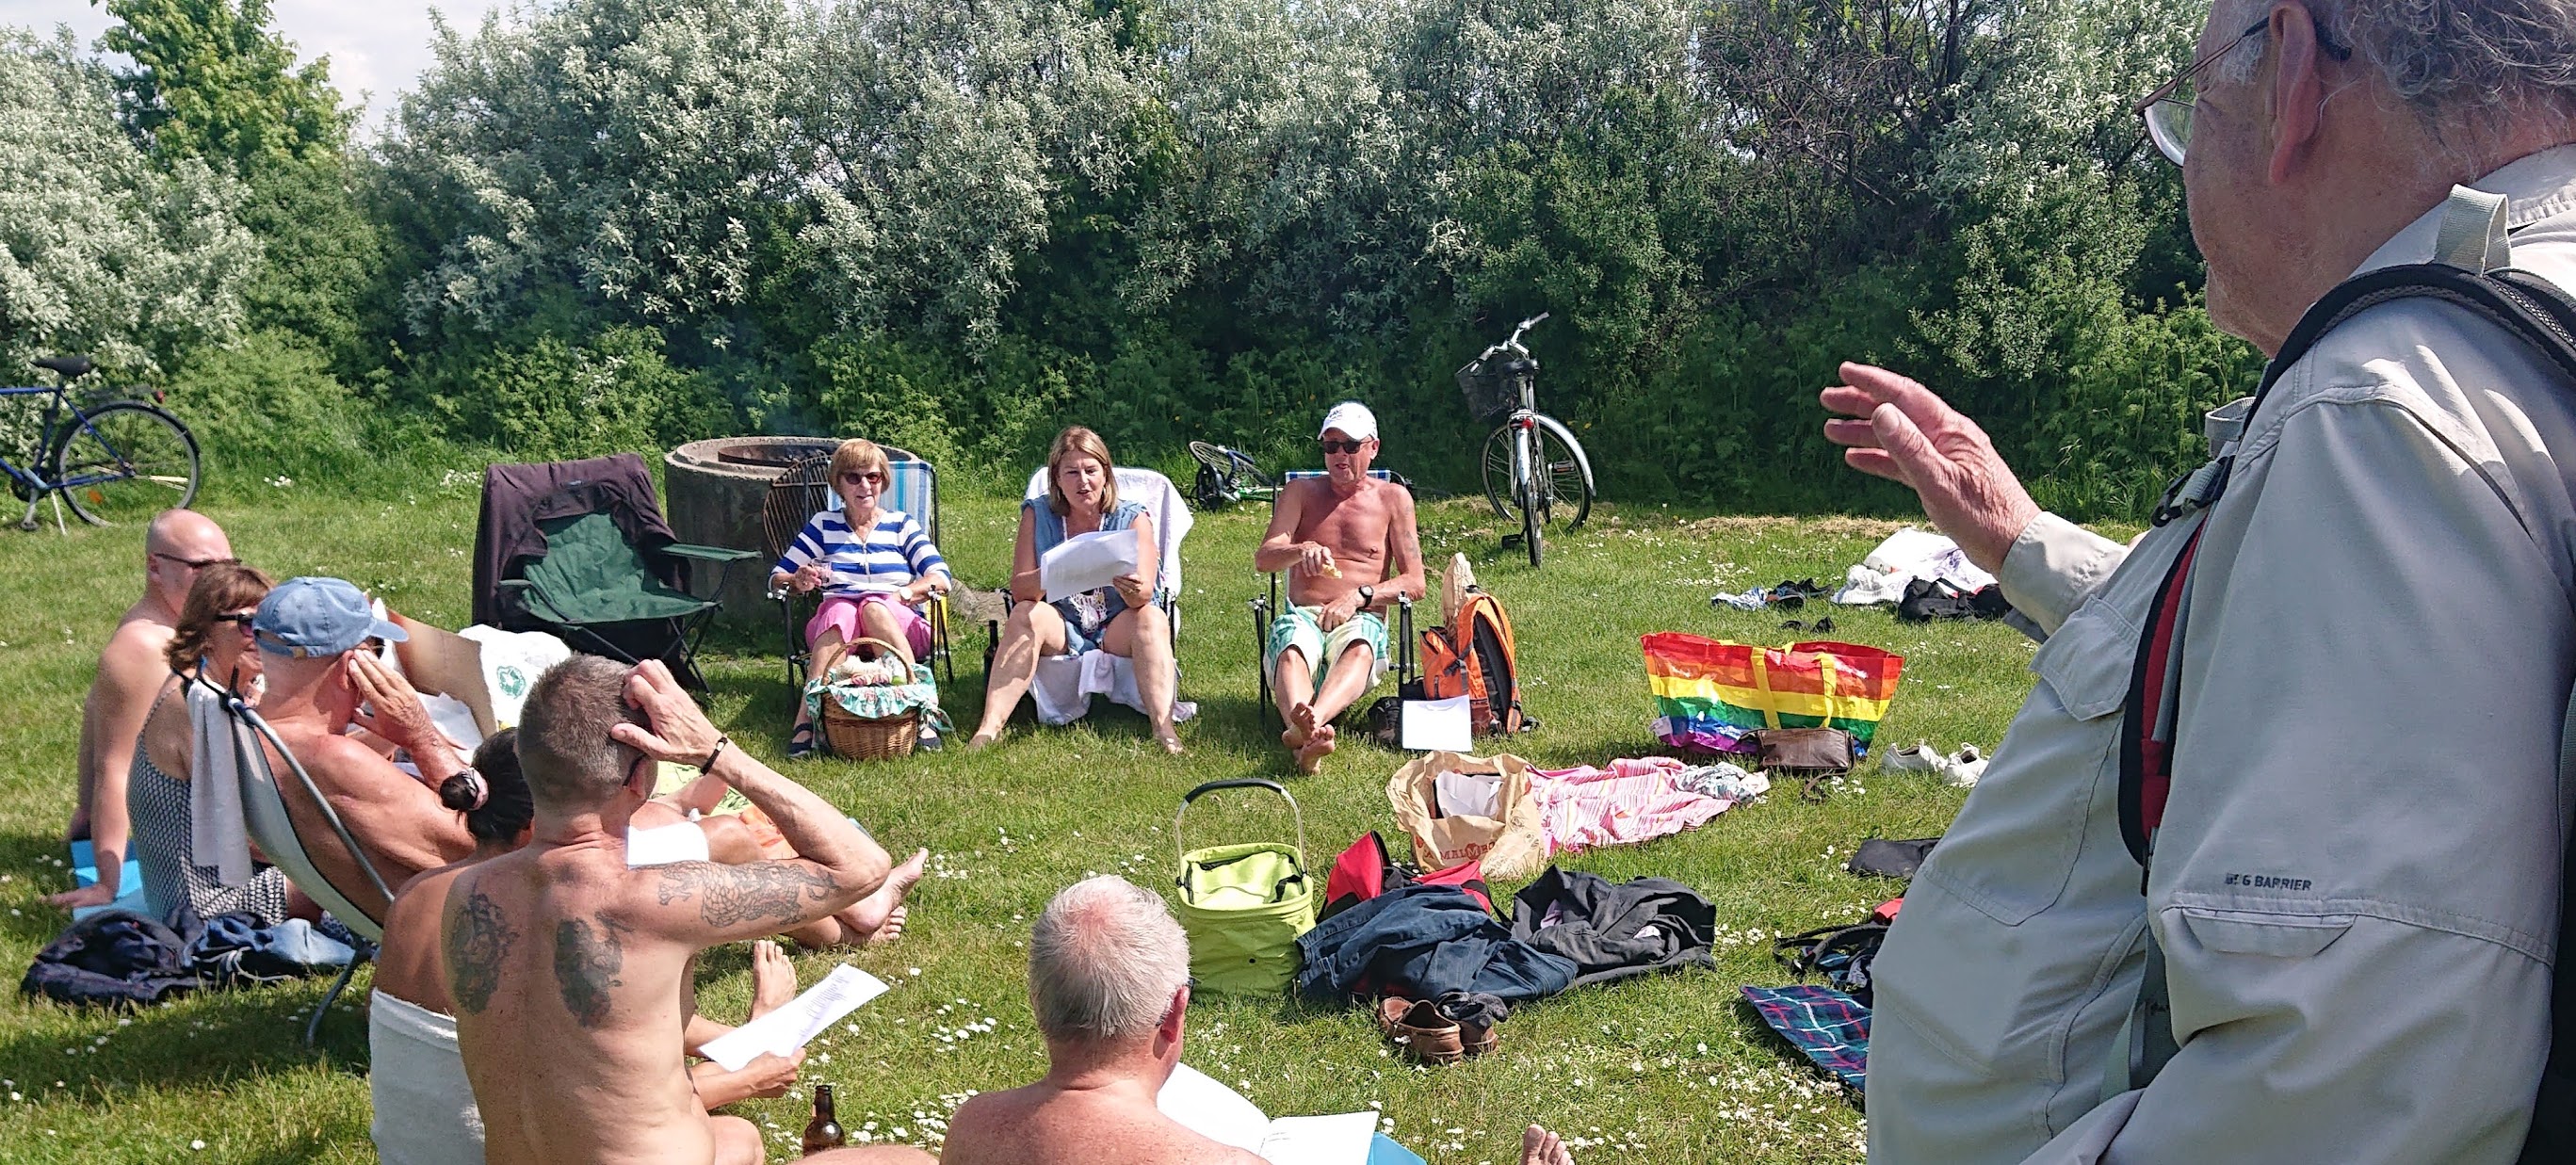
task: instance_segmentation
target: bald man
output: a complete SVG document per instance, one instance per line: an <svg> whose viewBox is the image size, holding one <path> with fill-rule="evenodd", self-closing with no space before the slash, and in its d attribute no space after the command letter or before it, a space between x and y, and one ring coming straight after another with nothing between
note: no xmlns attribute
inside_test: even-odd
<svg viewBox="0 0 2576 1165"><path fill-rule="evenodd" d="M77 759L78 806L69 826L68 838L93 842L99 879L95 884L49 897L48 903L64 910L111 903L121 891L121 871L129 849L129 826L124 803L94 803L100 772L125 773L152 700L169 671L163 657L198 571L208 566L236 561L225 532L209 518L189 510L168 510L154 518L145 531L143 595L124 612L101 655L98 672L84 703Z"/></svg>

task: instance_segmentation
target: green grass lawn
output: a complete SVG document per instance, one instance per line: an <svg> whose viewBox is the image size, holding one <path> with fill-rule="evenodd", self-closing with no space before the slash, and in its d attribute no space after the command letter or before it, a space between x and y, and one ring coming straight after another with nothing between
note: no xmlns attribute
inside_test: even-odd
<svg viewBox="0 0 2576 1165"><path fill-rule="evenodd" d="M1902 888L1840 869L1859 839L1939 834L1964 797L1925 774L1882 774L1871 760L1825 804L1802 802L1791 787L1676 838L1573 856L1563 864L1615 879L1658 874L1689 883L1718 907L1717 969L1572 992L1522 1009L1505 1026L1499 1054L1432 1071L1392 1058L1364 1012L1272 999L1205 1000L1193 1007L1187 1059L1276 1115L1382 1108L1396 1136L1435 1163L1505 1161L1530 1120L1567 1133L1583 1162L1824 1161L1862 1156L1863 1116L1757 1023L1737 987L1785 982L1767 938L1857 916ZM1175 866L1173 811L1196 782L1287 771L1257 706L1248 601L1260 584L1248 564L1267 512L1248 507L1202 515L1186 549L1182 686L1201 714L1183 728L1190 755L1167 759L1124 709L1060 731L1020 723L998 748L866 766L834 760L786 767L899 848L925 844L938 856L900 944L880 952L800 958L808 982L843 957L898 986L813 1047L804 1081L835 1083L845 1127L935 1148L944 1119L969 1094L1028 1082L1044 1063L1023 993L1026 928L1055 889L1097 871L1167 888ZM75 1011L12 994L0 1006L0 1161L370 1161L363 971L314 1051L301 1047L302 1022L325 984L200 996L130 1015ZM1656 751L1637 636L1658 629L1785 643L1778 617L1711 609L1710 593L1812 576L1831 585L1893 522L1724 518L1651 506L1602 506L1585 532L1553 541L1543 572L1497 547L1501 526L1477 500L1426 503L1423 548L1435 564L1464 551L1515 616L1530 709L1546 726L1511 746L1538 766L1558 767ZM38 900L70 883L61 865L80 702L105 633L139 586L139 533L76 528L0 536L0 964L20 969L66 922ZM466 622L477 486L466 474L390 500L361 500L306 482L212 509L245 559L277 575L342 574L435 624ZM1883 611L1832 610L1842 637L1904 654L1904 680L1880 741L1994 744L2028 687L2029 642L1999 624L1905 625ZM1384 785L1401 756L1354 743L1315 777L1294 780L1311 864L1320 867L1363 830L1393 830ZM781 765L791 698L770 639L740 631L711 648L712 714L745 747ZM1002 583L1016 508L1000 496L950 497L944 550L969 585ZM1279 806L1242 796L1203 800L1187 821L1192 839L1268 840L1289 830ZM735 1019L748 999L748 952L731 948L702 960L702 1008ZM983 628L961 628L950 712L970 726L980 705ZM799 1095L734 1109L775 1130L772 1159L791 1157L808 1101Z"/></svg>

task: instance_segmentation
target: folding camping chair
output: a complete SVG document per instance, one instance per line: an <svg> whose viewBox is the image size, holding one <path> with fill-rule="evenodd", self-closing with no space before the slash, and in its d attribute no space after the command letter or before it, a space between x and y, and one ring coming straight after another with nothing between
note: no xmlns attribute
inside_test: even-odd
<svg viewBox="0 0 2576 1165"><path fill-rule="evenodd" d="M1029 692L1038 721L1050 725L1068 724L1089 714L1093 695L1108 695L1113 701L1148 715L1136 686L1132 661L1097 649L1083 653L1042 657ZM1177 647L1182 579L1181 545L1196 520L1167 476L1149 469L1122 467L1115 469L1118 497L1144 505L1155 527L1158 556L1155 604L1163 609ZM1023 499L1043 504L1047 494L1046 468L1042 466L1033 473ZM998 648L1000 622L987 620L988 641L984 657L988 677ZM1175 721L1185 720L1196 714L1195 704L1175 698ZM1006 588L1003 595L1005 617L1018 602Z"/></svg>
<svg viewBox="0 0 2576 1165"><path fill-rule="evenodd" d="M1267 595L1250 600L1260 704L1265 723L1278 722L1271 670L1263 662L1274 617L1285 610L1280 572L1267 573ZM1399 596L1397 607L1398 627L1392 632L1395 659L1388 662L1400 686L1416 679L1413 599ZM1370 469L1369 476L1412 490L1412 483L1392 470ZM1281 490L1295 481L1326 476L1323 470L1292 470L1282 475ZM1331 661L1310 661L1319 674L1331 666ZM1274 492L1270 501L1275 516L1278 495ZM1352 704L1354 709L1366 707L1364 701Z"/></svg>
<svg viewBox="0 0 2576 1165"><path fill-rule="evenodd" d="M206 679L191 679L216 693L230 719L246 833L262 856L348 930L371 943L382 942L382 921L357 907L347 895L320 873L297 834L269 758L269 748L283 760L296 782L341 843L374 891L389 903L395 894L310 776L264 719L233 693ZM315 1043L322 1018L350 981L363 957L353 958L329 988L307 1025L305 1044Z"/></svg>
<svg viewBox="0 0 2576 1165"><path fill-rule="evenodd" d="M840 502L829 481L830 453L802 458L772 481L763 505L764 543L773 565L816 512L840 509ZM942 545L936 467L906 450L880 445L888 461L888 479L881 504L910 516L920 523L934 545ZM770 596L780 602L785 630L787 672L790 684L801 691L811 655L802 630L820 602L820 594L777 591ZM922 608L933 629L934 646L930 662L943 668L947 680L954 681L948 596L935 594Z"/></svg>
<svg viewBox="0 0 2576 1165"><path fill-rule="evenodd" d="M639 456L623 454L610 458L542 465L495 465L487 468L482 523L477 539L477 621L509 630L546 630L630 663L660 657L688 687L705 688L694 663L696 647L721 600L694 596L687 590L691 563L717 566L716 593L732 563L756 557L752 552L678 542L663 519L651 482Z"/></svg>

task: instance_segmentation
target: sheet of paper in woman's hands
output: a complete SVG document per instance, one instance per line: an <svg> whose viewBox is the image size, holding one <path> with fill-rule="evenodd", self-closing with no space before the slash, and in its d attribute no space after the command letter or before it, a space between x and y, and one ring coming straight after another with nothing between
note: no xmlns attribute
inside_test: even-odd
<svg viewBox="0 0 2576 1165"><path fill-rule="evenodd" d="M701 1053L728 1071L737 1071L763 1054L789 1055L861 1005L890 990L887 985L875 977L844 963L785 1005L701 1046Z"/></svg>
<svg viewBox="0 0 2576 1165"><path fill-rule="evenodd" d="M1040 581L1049 602L1109 586L1116 578L1137 572L1141 563L1138 533L1132 528L1118 531L1097 531L1070 537L1046 553L1039 562Z"/></svg>

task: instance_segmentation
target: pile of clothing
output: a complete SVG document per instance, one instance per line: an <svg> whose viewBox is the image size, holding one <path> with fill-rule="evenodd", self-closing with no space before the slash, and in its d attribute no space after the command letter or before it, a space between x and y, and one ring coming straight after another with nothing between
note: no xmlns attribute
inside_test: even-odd
<svg viewBox="0 0 2576 1165"><path fill-rule="evenodd" d="M1540 805L1548 854L1576 852L1597 846L1633 844L1695 828L1737 804L1768 792L1769 779L1731 763L1692 765L1671 757L1617 758L1604 767L1583 766L1557 770L1532 770L1530 786Z"/></svg>
<svg viewBox="0 0 2576 1165"><path fill-rule="evenodd" d="M1835 603L1845 605L1880 605L1900 603L1905 597L1909 585L1918 581L1943 583L1956 591L1972 595L1997 583L1995 577L1969 561L1954 541L1940 534L1907 527L1889 536L1847 572L1845 585L1832 596Z"/></svg>
<svg viewBox="0 0 2576 1165"><path fill-rule="evenodd" d="M1823 598L1829 593L1811 577L1803 580L1784 580L1775 586L1758 588L1736 593L1723 593L1713 596L1710 601L1712 606L1724 606L1747 611L1759 611L1767 609L1796 610L1802 608L1806 600Z"/></svg>
<svg viewBox="0 0 2576 1165"><path fill-rule="evenodd" d="M359 955L351 944L297 918L271 928L248 913L223 914L199 924L183 911L179 930L132 911L109 910L80 919L39 952L21 983L22 993L74 1005L141 1006L201 988L269 985L310 976L336 973Z"/></svg>
<svg viewBox="0 0 2576 1165"><path fill-rule="evenodd" d="M1714 907L1678 881L1648 877L1618 885L1589 873L1569 873L1551 866L1513 899L1503 918L1487 911L1482 897L1459 885L1402 885L1333 914L1297 940L1302 959L1296 989L1310 999L1346 1002L1389 997L1431 1003L1438 1017L1488 1033L1517 1005L1579 987L1687 967L1713 968ZM1417 1027L1437 1022L1413 1007Z"/></svg>

